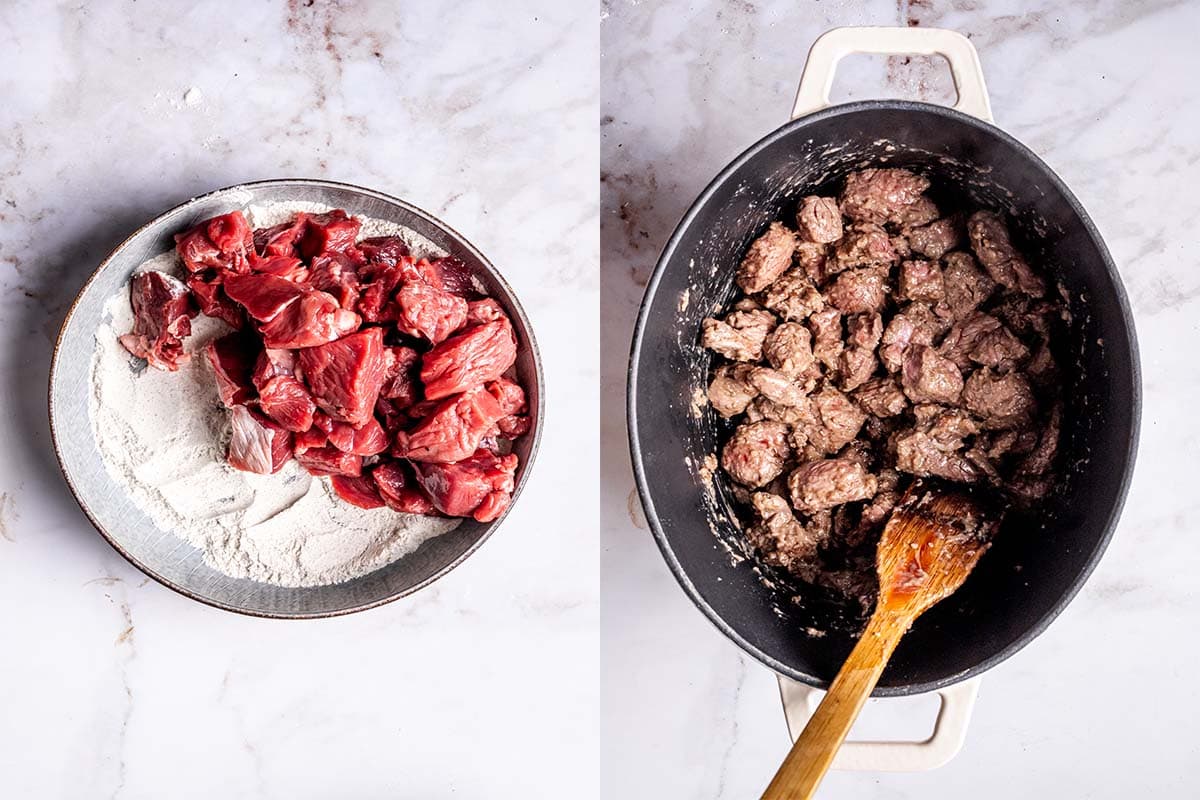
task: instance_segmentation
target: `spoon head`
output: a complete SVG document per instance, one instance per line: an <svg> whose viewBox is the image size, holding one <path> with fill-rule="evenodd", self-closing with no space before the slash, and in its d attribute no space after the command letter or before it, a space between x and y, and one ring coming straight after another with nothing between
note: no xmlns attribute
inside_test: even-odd
<svg viewBox="0 0 1200 800"><path fill-rule="evenodd" d="M1000 514L985 498L965 487L940 485L925 481L916 481L894 510L882 534L877 551L877 570L880 587L878 608L902 612L914 618L959 588L990 544L1000 522Z"/></svg>

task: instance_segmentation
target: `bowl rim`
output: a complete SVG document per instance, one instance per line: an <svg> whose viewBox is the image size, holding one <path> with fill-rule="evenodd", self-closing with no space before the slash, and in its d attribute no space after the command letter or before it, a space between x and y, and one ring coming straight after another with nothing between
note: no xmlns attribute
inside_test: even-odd
<svg viewBox="0 0 1200 800"><path fill-rule="evenodd" d="M1083 568L1067 586L1058 602L1013 642L967 669L937 680L875 688L872 697L906 696L935 691L979 675L1012 656L1040 635L1065 610L1089 578L1109 546L1124 507L1136 465L1142 410L1142 377L1134 319L1123 282L1105 242L1084 207L1058 174L1025 144L992 123L944 106L907 100L866 100L833 105L790 120L750 145L718 172L683 214L663 248L643 295L632 339L626 386L627 433L636 487L652 535L671 573L692 602L722 634L744 651L778 674L817 688L827 688L828 682L799 671L761 650L740 633L709 604L683 568L658 519L642 457L637 408L638 376L646 328L661 279L679 244L697 216L720 187L765 148L814 122L864 111L895 110L933 114L973 127L1006 143L1040 169L1050 183L1066 200L1101 254L1104 271L1115 290L1118 312L1125 322L1130 359L1129 386L1131 401L1128 408L1130 433L1123 475L1109 515Z"/></svg>
<svg viewBox="0 0 1200 800"><path fill-rule="evenodd" d="M425 588L459 566L489 539L515 506L525 486L539 450L544 423L545 390L542 358L532 324L512 287L486 256L466 238L436 216L413 204L391 195L351 183L311 178L273 178L233 184L195 196L160 213L128 235L105 256L82 284L63 319L54 343L47 388L47 409L52 444L60 471L73 497L93 527L123 558L148 577L179 594L214 608L256 618L298 620L328 618L349 615L388 604ZM345 190L393 204L437 227L476 257L507 296L506 310L518 319L525 331L533 364L538 403L531 425L528 457L524 460L509 505L499 517L488 523L474 542L453 560L416 584L378 599L331 611L286 613L248 609L206 597L166 578L128 552L98 521L66 469L58 438L53 390L63 338L84 293L113 260L133 239L165 218L190 206L223 194L258 188L286 188L293 186L307 186Z"/></svg>

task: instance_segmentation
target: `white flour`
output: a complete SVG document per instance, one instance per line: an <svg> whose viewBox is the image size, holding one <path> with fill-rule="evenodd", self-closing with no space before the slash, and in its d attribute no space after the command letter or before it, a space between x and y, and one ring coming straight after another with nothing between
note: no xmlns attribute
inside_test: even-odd
<svg viewBox="0 0 1200 800"><path fill-rule="evenodd" d="M202 551L207 564L228 575L286 586L314 586L341 582L369 573L415 550L423 541L457 527L457 520L401 514L386 508L367 510L352 506L334 495L327 479L314 478L291 460L275 475L258 475L231 469L223 459L230 435L229 414L220 404L211 369L200 351L205 343L228 332L226 324L201 315L193 320L193 332L184 347L194 354L189 364L173 374L146 367L119 344L116 337L133 329L128 284L107 302L91 365L89 415L96 441L109 473L160 528L174 533ZM363 218L363 236L399 235L417 255L444 255L421 236L393 223ZM247 215L255 228L286 221L298 210L321 212L329 207L306 203L283 203L249 207ZM140 269L156 269L179 276L183 268L173 251L144 263Z"/></svg>

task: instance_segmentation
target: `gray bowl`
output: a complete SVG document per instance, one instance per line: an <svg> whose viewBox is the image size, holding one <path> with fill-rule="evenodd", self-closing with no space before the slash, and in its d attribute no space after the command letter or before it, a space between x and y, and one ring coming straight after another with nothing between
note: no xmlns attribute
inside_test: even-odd
<svg viewBox="0 0 1200 800"><path fill-rule="evenodd" d="M520 459L513 504L523 489L538 446L543 418L541 361L529 321L511 289L489 261L459 234L429 214L398 199L360 187L318 180L286 179L251 183L212 192L169 210L135 232L101 263L81 290L62 326L50 371L49 408L52 437L63 474L86 516L117 551L150 577L187 596L216 607L250 615L279 618L310 618L352 613L389 602L424 587L451 570L476 550L508 514L488 524L467 520L454 530L427 540L415 552L358 579L328 586L293 588L228 577L205 564L200 551L158 527L117 485L104 467L89 423L87 376L104 303L127 282L138 265L174 247L173 235L203 219L251 204L291 201L317 202L345 209L347 213L401 223L463 261L511 316L519 341L516 372L528 395L533 430L513 446Z"/></svg>

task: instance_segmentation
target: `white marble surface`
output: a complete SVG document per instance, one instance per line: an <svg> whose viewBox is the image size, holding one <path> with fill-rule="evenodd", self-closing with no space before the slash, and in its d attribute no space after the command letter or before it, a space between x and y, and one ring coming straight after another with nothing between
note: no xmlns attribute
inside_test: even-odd
<svg viewBox="0 0 1200 800"><path fill-rule="evenodd" d="M597 431L585 423L597 416L597 16L556 2L388 3L30 3L0 6L0 450L0 798L538 797L570 780L574 797L595 798L598 704ZM297 623L254 620L210 609L144 579L89 528L58 474L48 439L44 393L52 340L70 299L101 257L137 225L192 195L247 180L283 176L325 177L367 185L402 197L440 216L488 253L522 297L541 340L548 377L547 427L532 484L497 536L449 576L409 599L349 618Z"/></svg>
<svg viewBox="0 0 1200 800"><path fill-rule="evenodd" d="M1200 300L1197 176L1200 122L1194 77L1200 70L1200 8L1189 4L1150 2L1017 3L877 2L645 2L609 0L602 10L602 380L604 746L608 797L756 798L788 748L774 677L712 628L676 585L636 512L623 428L623 382L630 329L645 281L676 220L708 181L741 150L786 120L808 47L820 32L835 25L916 23L964 30L979 48L997 122L1041 154L1081 198L1106 238L1124 278L1138 323L1145 387L1142 445L1135 481L1115 541L1083 592L1039 640L985 676L964 750L949 766L924 774L832 774L821 791L824 798L1193 797L1200 772L1200 690L1192 674L1200 649L1192 632L1200 615L1198 584L1200 504L1192 484L1200 435L1200 379L1193 354ZM834 98L898 96L945 100L950 86L924 66L859 60L839 79ZM931 704L872 702L864 718L873 731L929 729Z"/></svg>

